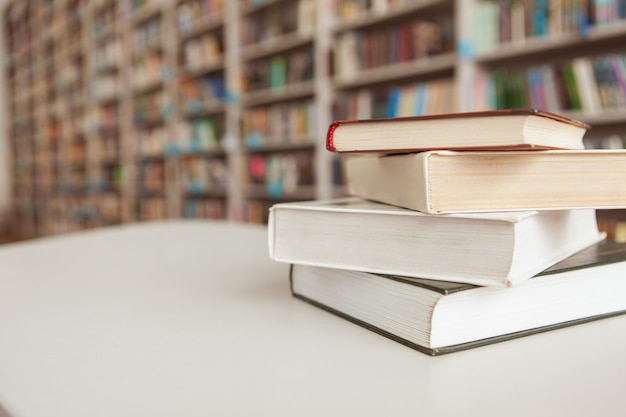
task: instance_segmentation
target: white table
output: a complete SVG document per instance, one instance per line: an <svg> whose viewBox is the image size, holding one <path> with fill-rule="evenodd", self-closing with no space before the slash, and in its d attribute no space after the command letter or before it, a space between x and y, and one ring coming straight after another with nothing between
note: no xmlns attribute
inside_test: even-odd
<svg viewBox="0 0 626 417"><path fill-rule="evenodd" d="M213 222L180 221L117 227L0 247L0 403L12 417L100 417L315 416L626 416L626 316L614 318L439 357L429 357L290 297L287 266L268 260L265 227Z"/></svg>

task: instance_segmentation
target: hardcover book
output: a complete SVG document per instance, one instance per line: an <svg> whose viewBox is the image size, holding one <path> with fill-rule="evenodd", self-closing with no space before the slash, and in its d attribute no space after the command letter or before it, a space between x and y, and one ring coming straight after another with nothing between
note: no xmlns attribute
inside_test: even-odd
<svg viewBox="0 0 626 417"><path fill-rule="evenodd" d="M587 124L549 112L533 109L509 109L499 110L436 115L337 121L330 125L327 135L327 149L336 152L359 152L402 153L426 150L438 150L443 149L458 150L513 149L584 149L583 137L589 127Z"/></svg>
<svg viewBox="0 0 626 417"><path fill-rule="evenodd" d="M596 208L626 208L626 150L545 150L541 151L485 151L481 152L429 151L418 153L391 155L349 155L345 160L345 174L349 192L360 197L429 213L445 213Z"/></svg>
<svg viewBox="0 0 626 417"><path fill-rule="evenodd" d="M494 288L390 275L380 275L363 272L302 265L291 265L291 292L297 297L380 334L425 353L438 355L507 340L624 313L626 308L626 244L603 241L572 256L515 288Z"/></svg>
<svg viewBox="0 0 626 417"><path fill-rule="evenodd" d="M603 236L598 231L594 210L535 211L479 214L433 215L364 200L352 197L333 200L274 204L270 209L268 227L268 240L270 257L277 261L371 272L468 283L489 286L512 286L522 282L563 259L601 240Z"/></svg>

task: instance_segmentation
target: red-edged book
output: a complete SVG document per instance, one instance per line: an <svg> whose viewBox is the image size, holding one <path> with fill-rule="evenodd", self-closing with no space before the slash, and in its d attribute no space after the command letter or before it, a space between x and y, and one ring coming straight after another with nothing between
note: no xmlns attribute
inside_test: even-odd
<svg viewBox="0 0 626 417"><path fill-rule="evenodd" d="M483 150L584 149L583 137L590 126L582 122L549 112L535 109L509 109L477 112L455 113L438 115L357 120L343 120L333 122L328 129L327 138L327 149L334 152L359 152L404 153L428 150Z"/></svg>

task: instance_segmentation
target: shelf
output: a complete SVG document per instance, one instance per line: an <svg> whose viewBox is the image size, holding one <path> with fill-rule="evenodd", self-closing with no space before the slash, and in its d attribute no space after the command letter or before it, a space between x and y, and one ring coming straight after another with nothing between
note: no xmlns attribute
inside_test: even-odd
<svg viewBox="0 0 626 417"><path fill-rule="evenodd" d="M624 110L602 110L594 113L586 112L582 112L564 111L560 113L567 117L585 122L592 126L592 133L594 127L613 125L621 125L626 127L626 109Z"/></svg>
<svg viewBox="0 0 626 417"><path fill-rule="evenodd" d="M189 200L193 200L216 199L227 199L227 194L225 190L206 190L208 191L196 192L185 192L182 199Z"/></svg>
<svg viewBox="0 0 626 417"><path fill-rule="evenodd" d="M299 99L310 97L315 94L314 86L313 82L303 82L301 83L287 85L282 88L260 90L246 93L243 100L244 105L249 107L270 104L274 103Z"/></svg>
<svg viewBox="0 0 626 417"><path fill-rule="evenodd" d="M164 84L163 80L157 80L138 86L132 86L133 95L138 96L144 95L156 92L164 88Z"/></svg>
<svg viewBox="0 0 626 417"><path fill-rule="evenodd" d="M244 47L242 57L244 60L249 61L258 59L286 52L313 44L314 38L312 35L303 35L297 32L294 32L289 34L284 35L258 43L250 45Z"/></svg>
<svg viewBox="0 0 626 417"><path fill-rule="evenodd" d="M160 154L142 155L138 156L137 160L141 164L162 163L164 162L167 156L163 153L158 153Z"/></svg>
<svg viewBox="0 0 626 417"><path fill-rule="evenodd" d="M407 16L421 14L419 15L443 12L447 12L452 13L454 2L453 0L424 0L415 4L407 6L399 6L395 9L383 14L377 14L370 12L359 18L345 22L339 22L335 24L332 30L335 35L354 30L359 30L374 26L393 23L398 20L405 19Z"/></svg>
<svg viewBox="0 0 626 417"><path fill-rule="evenodd" d="M490 67L508 64L526 63L530 61L541 62L548 60L571 58L580 55L581 49L592 50L592 54L586 53L585 56L602 54L611 51L626 50L626 22L618 22L606 26L590 28L589 33L572 33L545 37L529 38L522 42L499 45L497 50L478 54L475 58L477 64Z"/></svg>
<svg viewBox="0 0 626 417"><path fill-rule="evenodd" d="M195 69L191 69L185 66L180 67L179 71L184 73L185 78L190 79L194 79L217 72L224 71L224 61L215 64L203 66Z"/></svg>
<svg viewBox="0 0 626 417"><path fill-rule="evenodd" d="M184 159L199 158L223 158L227 156L227 152L223 149L219 148L217 149L213 149L194 151L182 151L179 156Z"/></svg>
<svg viewBox="0 0 626 417"><path fill-rule="evenodd" d="M140 7L140 8L130 12L130 19L133 26L138 26L153 18L157 16L161 13L162 9L162 5L160 1L157 1L152 4L145 6Z"/></svg>
<svg viewBox="0 0 626 417"><path fill-rule="evenodd" d="M365 86L383 83L388 83L407 78L428 76L443 75L448 77L452 77L456 62L456 53L446 53L427 58L424 58L410 62L395 64L368 69L363 69L353 76L348 79L333 79L333 87L339 90L359 88Z"/></svg>
<svg viewBox="0 0 626 417"><path fill-rule="evenodd" d="M316 146L314 139L302 138L291 138L295 143L285 143L269 145L266 145L256 148L249 147L245 148L245 151L251 154L276 153L280 153L282 152L287 153L297 151L314 151Z"/></svg>
<svg viewBox="0 0 626 417"><path fill-rule="evenodd" d="M183 116L187 119L192 119L207 116L213 116L226 112L226 106L224 102L215 100L215 101L199 103L183 103L181 107L182 108Z"/></svg>
<svg viewBox="0 0 626 417"><path fill-rule="evenodd" d="M266 9L273 6L278 5L281 3L286 3L287 0L264 0L260 1L257 1L257 3L246 7L242 7L241 14L243 16L251 15L252 14L257 13Z"/></svg>
<svg viewBox="0 0 626 417"><path fill-rule="evenodd" d="M222 17L213 18L206 18L201 22L197 23L194 28L193 28L188 31L182 31L178 30L180 41L183 42L187 41L196 37L198 37L208 32L214 31L223 28L224 22Z"/></svg>

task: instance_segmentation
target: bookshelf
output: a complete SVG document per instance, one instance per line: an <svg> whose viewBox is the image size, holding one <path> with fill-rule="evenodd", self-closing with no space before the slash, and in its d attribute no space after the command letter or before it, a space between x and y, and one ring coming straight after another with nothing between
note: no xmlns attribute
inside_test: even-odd
<svg viewBox="0 0 626 417"><path fill-rule="evenodd" d="M325 129L333 119L381 117L466 111L515 106L543 107L593 124L586 141L589 147L623 147L626 125L626 14L621 2L500 2L493 0L143 0L14 0L3 8L6 61L5 67L7 123L12 165L13 234L24 238L132 221L203 217L262 223L267 220L267 208L275 202L341 196L344 192L340 160L325 150ZM598 216L607 229L615 229L626 217L619 211L606 211Z"/></svg>
<svg viewBox="0 0 626 417"><path fill-rule="evenodd" d="M316 161L322 151L319 145L321 137L317 116L323 109L323 100L318 95L316 79L325 75L316 60L324 59L323 40L316 38L316 29L324 14L327 3L308 0L291 1L270 1L263 3L247 1L240 2L241 39L242 47L240 62L242 69L242 142L244 209L248 218L262 223L267 220L267 210L275 201L313 199L318 195L316 184L321 190L321 184L316 177Z"/></svg>
<svg viewBox="0 0 626 417"><path fill-rule="evenodd" d="M475 95L484 99L475 101L473 110L512 107L541 107L591 124L592 128L585 137L587 148L624 148L623 138L626 131L626 67L624 61L626 54L626 9L623 2L615 1L601 2L591 1L575 2L570 4L541 1L505 4L492 1L475 2L473 18L477 21L489 21L487 25L472 24L474 43L469 59L473 76L472 88ZM598 210L598 224L612 239L625 240L623 223L626 218L621 210Z"/></svg>

